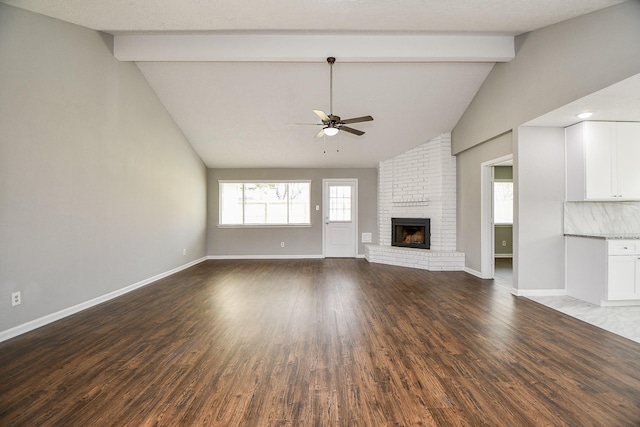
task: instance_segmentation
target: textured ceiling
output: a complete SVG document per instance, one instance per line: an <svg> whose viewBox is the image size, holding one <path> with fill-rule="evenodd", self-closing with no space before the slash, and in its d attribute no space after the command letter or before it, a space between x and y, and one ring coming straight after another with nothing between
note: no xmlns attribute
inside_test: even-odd
<svg viewBox="0 0 640 427"><path fill-rule="evenodd" d="M625 0L391 0L163 0L3 0L6 3L87 27L108 32L177 31L344 31L485 32L516 35L622 2Z"/></svg>
<svg viewBox="0 0 640 427"><path fill-rule="evenodd" d="M312 109L329 110L329 69L322 57L316 62L283 61L279 62L138 62L138 66L162 102L208 167L375 167L379 162L423 143L443 132L451 131L494 65L490 62L340 62L340 57L334 68L334 113L344 118L372 114L374 121L351 126L367 133L360 137L342 132L336 137L314 138L319 126L289 127L288 123L318 123ZM5 3L93 29L118 34L284 34L380 35L460 33L482 35L516 35L622 2L618 0L265 0L257 1L217 0L2 0ZM328 55L335 55L328 45Z"/></svg>

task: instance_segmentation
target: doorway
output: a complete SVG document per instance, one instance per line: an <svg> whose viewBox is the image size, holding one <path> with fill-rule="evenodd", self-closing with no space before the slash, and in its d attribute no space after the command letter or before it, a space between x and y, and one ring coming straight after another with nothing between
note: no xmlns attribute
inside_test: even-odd
<svg viewBox="0 0 640 427"><path fill-rule="evenodd" d="M357 230L358 200L357 195L358 179L323 179L323 215L324 219L323 232L323 251L325 257L355 258L357 253Z"/></svg>
<svg viewBox="0 0 640 427"><path fill-rule="evenodd" d="M512 170L513 156L508 155L482 163L481 182L481 277L487 279L494 279L495 284L512 290L513 286L513 178Z"/></svg>

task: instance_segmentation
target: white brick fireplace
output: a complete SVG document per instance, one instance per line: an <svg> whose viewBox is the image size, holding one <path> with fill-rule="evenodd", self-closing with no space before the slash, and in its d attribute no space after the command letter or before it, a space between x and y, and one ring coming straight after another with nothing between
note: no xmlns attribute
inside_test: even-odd
<svg viewBox="0 0 640 427"><path fill-rule="evenodd" d="M374 262L440 271L449 270L464 270L464 253L456 251L456 166L455 157L451 155L451 134L446 133L409 151L390 159L380 162L378 174L378 225L379 245L366 245L365 256L369 262ZM431 248L427 250L391 246L391 218L431 218Z"/></svg>

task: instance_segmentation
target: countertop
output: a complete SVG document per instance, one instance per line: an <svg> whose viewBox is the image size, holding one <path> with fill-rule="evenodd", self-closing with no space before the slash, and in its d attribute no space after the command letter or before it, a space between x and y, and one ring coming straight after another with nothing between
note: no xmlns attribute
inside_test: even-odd
<svg viewBox="0 0 640 427"><path fill-rule="evenodd" d="M564 234L565 236L570 237L575 237L592 238L610 240L640 240L640 234L633 233L635 234L615 233L617 234Z"/></svg>

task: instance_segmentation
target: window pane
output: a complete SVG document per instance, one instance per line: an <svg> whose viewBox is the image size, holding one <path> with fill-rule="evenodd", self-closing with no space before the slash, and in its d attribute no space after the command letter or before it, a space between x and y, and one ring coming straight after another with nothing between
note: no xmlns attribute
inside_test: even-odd
<svg viewBox="0 0 640 427"><path fill-rule="evenodd" d="M243 224L242 194L242 183L220 183L219 187L220 195L220 224Z"/></svg>
<svg viewBox="0 0 640 427"><path fill-rule="evenodd" d="M287 197L286 184L282 183L245 183L245 224L287 224Z"/></svg>
<svg viewBox="0 0 640 427"><path fill-rule="evenodd" d="M229 225L275 225L298 224L310 224L310 182L272 183L253 183L249 182L241 183L221 183L219 184L220 192L220 224Z"/></svg>
<svg viewBox="0 0 640 427"><path fill-rule="evenodd" d="M289 224L306 224L310 223L310 183L288 183L289 207Z"/></svg>
<svg viewBox="0 0 640 427"><path fill-rule="evenodd" d="M351 186L349 185L345 186L331 185L329 189L329 221L351 221Z"/></svg>
<svg viewBox="0 0 640 427"><path fill-rule="evenodd" d="M513 182L494 182L494 223L503 224L513 224Z"/></svg>

